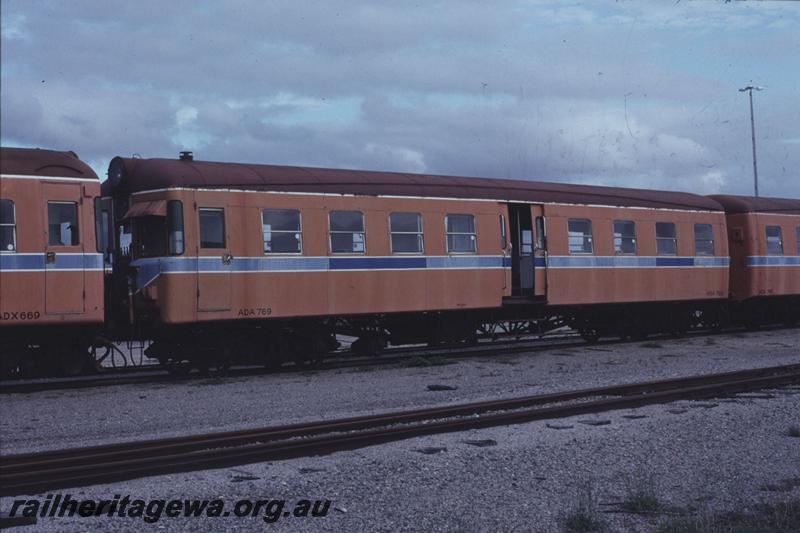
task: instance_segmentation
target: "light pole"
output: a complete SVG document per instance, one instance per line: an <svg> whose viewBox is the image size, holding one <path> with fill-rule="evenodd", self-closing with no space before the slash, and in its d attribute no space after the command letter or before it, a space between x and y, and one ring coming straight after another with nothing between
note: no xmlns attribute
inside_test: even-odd
<svg viewBox="0 0 800 533"><path fill-rule="evenodd" d="M751 133L753 157L754 187L756 197L759 197L758 186L758 180L756 156L756 149L754 129L753 99L752 94L753 90L759 91L763 90L763 87L757 86L747 86L747 87L739 89L740 92L748 92L749 94L751 125Z"/></svg>

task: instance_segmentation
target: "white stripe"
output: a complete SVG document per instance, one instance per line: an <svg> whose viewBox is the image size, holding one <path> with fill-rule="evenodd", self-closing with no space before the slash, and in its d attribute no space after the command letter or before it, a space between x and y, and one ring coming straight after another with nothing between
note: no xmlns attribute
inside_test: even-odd
<svg viewBox="0 0 800 533"><path fill-rule="evenodd" d="M66 177L51 176L29 175L1 174L0 178L5 179L21 179L45 181L67 181L82 182L86 181L99 183L99 178L88 178Z"/></svg>

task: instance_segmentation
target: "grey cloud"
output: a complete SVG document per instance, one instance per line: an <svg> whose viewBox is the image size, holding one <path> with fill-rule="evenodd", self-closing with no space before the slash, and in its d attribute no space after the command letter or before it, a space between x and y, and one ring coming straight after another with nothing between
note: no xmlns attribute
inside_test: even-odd
<svg viewBox="0 0 800 533"><path fill-rule="evenodd" d="M754 72L767 76L795 59L800 39L780 22L797 16L785 9L700 4L648 7L631 3L412 3L324 2L312 9L299 2L97 2L86 0L53 2L3 1L2 84L2 142L76 150L93 161L105 161L118 154L171 157L185 147L205 159L399 170L685 189L700 192L750 192L749 118L732 65L761 58ZM758 98L759 160L767 194L800 196L798 145L782 141L799 137L798 75L786 68L782 90ZM728 28L764 29L748 36L757 52L753 52ZM329 114L312 113L324 101Z"/></svg>

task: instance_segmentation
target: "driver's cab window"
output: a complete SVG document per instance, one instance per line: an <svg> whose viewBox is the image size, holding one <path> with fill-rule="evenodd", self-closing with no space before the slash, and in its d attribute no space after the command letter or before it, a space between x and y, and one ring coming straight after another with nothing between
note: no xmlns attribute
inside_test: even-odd
<svg viewBox="0 0 800 533"><path fill-rule="evenodd" d="M167 255L167 244L166 217L162 216L144 216L133 219L133 245L135 258L158 257Z"/></svg>

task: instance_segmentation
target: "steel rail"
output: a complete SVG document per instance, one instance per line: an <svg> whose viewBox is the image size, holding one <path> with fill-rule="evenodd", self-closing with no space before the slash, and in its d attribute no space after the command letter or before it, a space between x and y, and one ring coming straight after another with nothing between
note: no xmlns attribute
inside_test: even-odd
<svg viewBox="0 0 800 533"><path fill-rule="evenodd" d="M327 359L318 365L306 366L290 366L275 370L252 366L229 369L222 377L232 377L300 372L318 370L330 370L369 366L388 366L402 363L416 357L434 358L448 356L462 359L479 357L509 355L551 349L566 348L587 345L575 335L516 341L496 341L480 343L476 345L453 345L431 348L419 347L410 347L397 348L383 353L377 357L352 357L345 359ZM183 376L168 375L165 368L160 365L151 365L157 368L140 367L136 370L110 371L99 375L51 380L41 378L34 381L13 380L0 382L0 394L19 394L57 390L67 390L130 384L153 383L177 383L209 378L215 376L194 373ZM144 375L129 375L139 371Z"/></svg>
<svg viewBox="0 0 800 533"><path fill-rule="evenodd" d="M106 445L80 449L43 452L2 457L0 464L0 496L32 493L60 488L126 480L147 476L330 453L419 436L593 413L760 388L800 383L800 365L782 366L630 384L408 411L233 432Z"/></svg>
<svg viewBox="0 0 800 533"><path fill-rule="evenodd" d="M602 350L603 346L622 345L656 341L673 337L669 334L652 335L644 339L606 339L589 345L575 333L554 335L547 334L526 339L487 341L472 345L458 344L431 347L417 346L403 346L387 349L376 357L353 357L350 351L336 351L333 355L351 357L326 359L318 365L304 366L291 365L275 370L268 370L261 366L235 367L217 377L237 377L368 367L390 366L411 360L414 356L424 358L449 357L456 359L499 356L530 352L578 347ZM83 377L54 379L38 378L34 381L14 379L0 381L0 396L7 394L22 394L47 391L81 389L133 384L166 383L181 383L218 376L196 373L180 376L166 374L166 369L160 364L134 368L128 367ZM731 331L698 330L689 332L683 338L687 339L730 334ZM773 328L762 328L761 332L781 328ZM137 372L147 373L143 375L129 375Z"/></svg>

